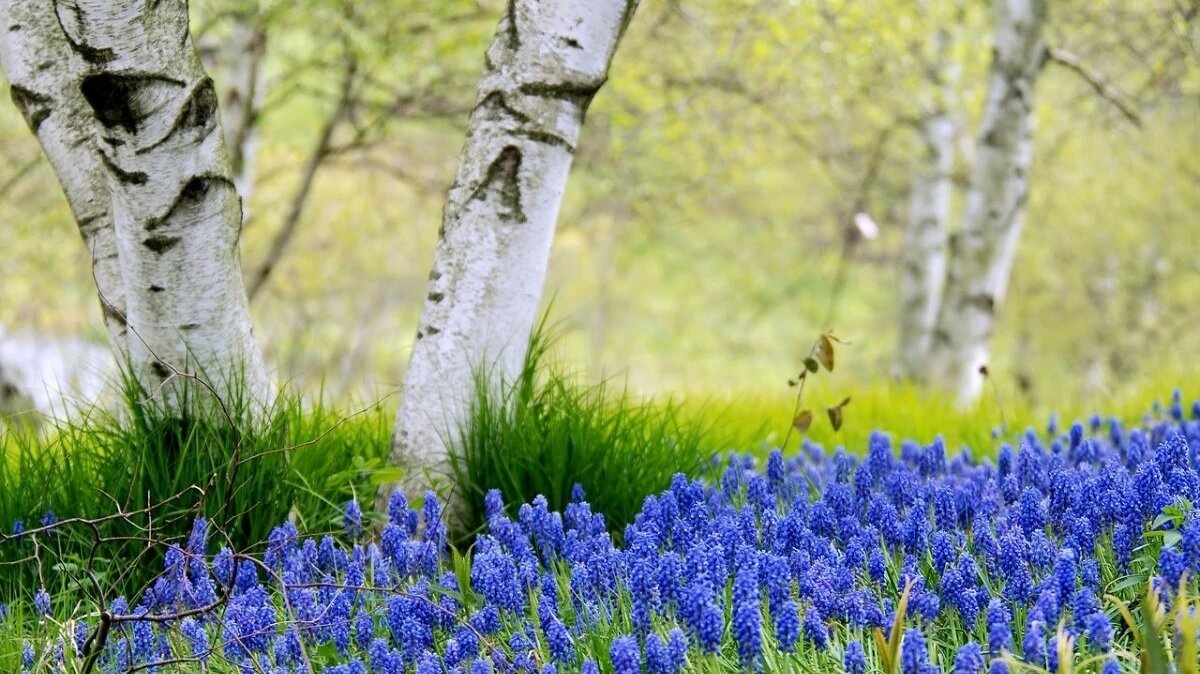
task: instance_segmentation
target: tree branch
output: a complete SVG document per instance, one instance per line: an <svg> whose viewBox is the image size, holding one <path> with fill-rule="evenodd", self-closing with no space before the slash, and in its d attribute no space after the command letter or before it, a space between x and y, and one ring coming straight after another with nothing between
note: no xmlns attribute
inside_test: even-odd
<svg viewBox="0 0 1200 674"><path fill-rule="evenodd" d="M1132 107L1128 101L1130 97L1119 90L1113 85L1101 74L1087 67L1076 54L1060 48L1051 47L1046 50L1047 59L1068 69L1080 77L1102 98L1111 104L1133 125L1140 128L1143 124L1139 113Z"/></svg>

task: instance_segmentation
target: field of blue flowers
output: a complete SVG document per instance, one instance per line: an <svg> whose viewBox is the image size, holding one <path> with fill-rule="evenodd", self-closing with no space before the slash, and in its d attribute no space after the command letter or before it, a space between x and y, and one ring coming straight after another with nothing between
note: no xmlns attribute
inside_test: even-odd
<svg viewBox="0 0 1200 674"><path fill-rule="evenodd" d="M29 609L0 609L0 639L21 640L21 672L201 672L379 674L470 672L661 674L735 672L962 674L1019 672L1197 674L1200 629L1200 478L1200 402L1186 411L1177 396L1171 405L1132 428L1110 419L1028 432L1016 446L1002 446L995 460L950 451L938 440L925 447L876 433L865 448L829 451L808 442L795 456L772 452L762 467L746 455L721 457L699 481L677 476L668 490L647 497L637 519L615 538L579 488L563 512L550 511L543 498L512 508L494 490L485 499L489 525L466 553L452 549L439 500L429 493L415 506L398 491L375 523L354 501L345 506L343 535L306 538L287 522L275 528L262 555L233 553L198 519L188 540L169 550L162 575L139 597L63 607L42 589ZM56 524L50 519L4 545L24 545Z"/></svg>

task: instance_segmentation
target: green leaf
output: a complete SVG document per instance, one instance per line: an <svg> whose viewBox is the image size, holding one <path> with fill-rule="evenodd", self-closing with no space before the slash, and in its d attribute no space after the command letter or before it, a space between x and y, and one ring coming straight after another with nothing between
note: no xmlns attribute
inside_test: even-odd
<svg viewBox="0 0 1200 674"><path fill-rule="evenodd" d="M795 417L793 421L793 426L801 433L806 433L812 425L813 419L813 413L809 410L804 410Z"/></svg>
<svg viewBox="0 0 1200 674"><path fill-rule="evenodd" d="M378 486L395 483L404 478L405 472L402 468L396 467L390 467L388 468L380 468L376 469L370 473L369 482L371 485Z"/></svg>
<svg viewBox="0 0 1200 674"><path fill-rule="evenodd" d="M813 357L809 356L804 359L803 363L805 367L808 372L816 373L819 369L819 362Z"/></svg>

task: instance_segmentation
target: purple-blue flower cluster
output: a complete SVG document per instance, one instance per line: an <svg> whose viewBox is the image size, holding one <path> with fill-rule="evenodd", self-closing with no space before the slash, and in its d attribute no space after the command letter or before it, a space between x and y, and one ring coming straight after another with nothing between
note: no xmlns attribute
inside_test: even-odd
<svg viewBox="0 0 1200 674"><path fill-rule="evenodd" d="M1118 577L1160 575L1163 600L1169 602L1184 582L1195 592L1200 571L1200 516L1186 510L1200 499L1200 421L1179 415L1134 428L1073 425L1063 434L1027 432L1018 446L1003 445L994 462L949 453L942 442L893 444L885 434L873 434L862 458L806 443L795 457L772 451L761 473L753 457L728 456L700 481L677 475L667 490L648 498L618 544L579 488L561 514L539 497L508 518L499 492L487 494L488 529L477 537L468 562L455 563L438 499L429 492L418 510L398 491L389 501L387 525L370 537L357 502L346 505L344 537L305 537L287 522L273 530L261 559L209 548L207 522L198 520L184 545L169 548L163 574L132 608L121 598L107 609L118 617L97 666L105 673L178 658L226 659L242 670L286 674L319 671L389 674L416 672L591 672L679 674L700 658L725 657L749 672L790 657L814 658L826 668L861 674L875 666L873 629L889 632L897 617L904 627L897 663L904 674L1003 672L1007 657L1046 667L1057 663L1059 633L1071 637L1080 658L1117 652L1115 613L1101 602ZM966 639L952 649L936 646L950 627ZM40 615L52 614L50 596L43 589L34 601ZM909 588L905 615L895 615L904 588Z"/></svg>

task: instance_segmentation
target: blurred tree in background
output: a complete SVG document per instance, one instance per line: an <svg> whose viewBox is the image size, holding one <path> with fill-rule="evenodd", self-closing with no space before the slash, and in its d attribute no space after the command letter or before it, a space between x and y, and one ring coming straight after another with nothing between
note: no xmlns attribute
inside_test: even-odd
<svg viewBox="0 0 1200 674"><path fill-rule="evenodd" d="M647 3L626 36L603 94L590 109L560 219L545 296L567 328L564 347L595 372L625 372L637 389L724 392L780 386L815 332L832 327L855 344L853 377L877 378L895 373L902 305L899 290L913 183L926 154L919 121L948 100L957 114L950 179L960 196L969 178L992 52L991 4L976 0L918 3L875 0L772 1L701 0ZM219 91L227 128L236 115L246 130L235 133L243 184L252 184L241 245L256 327L268 361L305 390L323 389L333 397L364 397L392 391L402 380L422 303L446 190L452 178L484 52L503 7L502 0L311 2L200 0L192 3L192 30ZM1193 373L1200 342L1200 123L1200 4L1184 0L1054 1L1043 38L1062 57L1044 67L1035 102L1036 137L1025 226L992 345L989 367L996 384L1038 402L1106 392L1120 380ZM104 342L104 331L84 248L53 174L14 107L0 105L0 322L9 332ZM860 212L879 225L879 237L865 240L853 223ZM962 220L963 200L955 195L947 208L951 231ZM938 91L928 75L941 64L955 74Z"/></svg>

